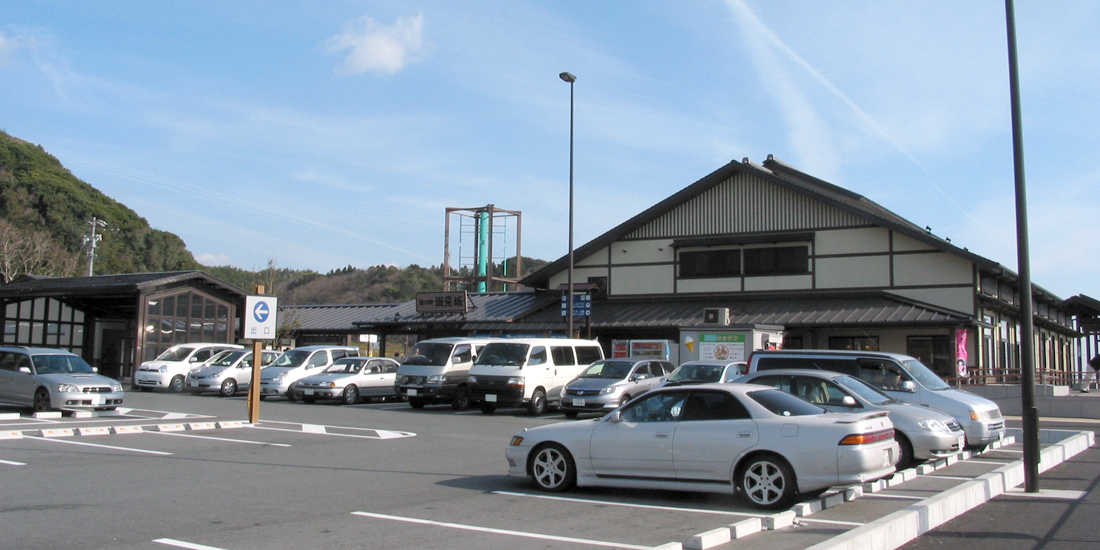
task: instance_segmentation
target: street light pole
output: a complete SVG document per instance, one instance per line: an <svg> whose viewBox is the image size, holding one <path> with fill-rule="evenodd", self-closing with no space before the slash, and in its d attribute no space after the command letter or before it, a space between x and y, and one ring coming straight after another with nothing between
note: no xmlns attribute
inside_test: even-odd
<svg viewBox="0 0 1100 550"><path fill-rule="evenodd" d="M559 75L562 80L570 84L570 140L569 163L569 204L568 237L568 251L567 304L567 317L568 337L573 339L574 333L574 288L573 281L574 259L574 83L577 79L572 73L564 72Z"/></svg>

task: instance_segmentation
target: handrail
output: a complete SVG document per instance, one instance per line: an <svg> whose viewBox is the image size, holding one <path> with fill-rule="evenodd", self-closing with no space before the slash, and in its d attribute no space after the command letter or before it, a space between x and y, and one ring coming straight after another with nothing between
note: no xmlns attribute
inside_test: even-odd
<svg viewBox="0 0 1100 550"><path fill-rule="evenodd" d="M953 386L970 385L1021 384L1023 377L1021 368L1000 369L983 369L979 367L968 367L968 377L946 377L944 381ZM1043 369L1035 374L1035 383L1044 385L1069 386L1080 383L1087 383L1096 381L1096 373L1067 372L1047 369Z"/></svg>

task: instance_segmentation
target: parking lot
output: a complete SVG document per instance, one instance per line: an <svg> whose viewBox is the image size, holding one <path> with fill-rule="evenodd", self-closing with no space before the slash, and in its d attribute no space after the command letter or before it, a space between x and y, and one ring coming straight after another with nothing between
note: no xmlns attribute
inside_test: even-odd
<svg viewBox="0 0 1100 550"><path fill-rule="evenodd" d="M699 535L748 519L770 517L729 496L585 488L562 494L540 493L524 480L507 476L503 450L511 434L527 427L566 420L558 413L534 419L517 409L490 415L432 405L416 411L404 403L377 403L348 406L263 401L260 423L247 425L245 399L129 392L118 415L93 418L33 418L0 408L0 438L0 471L5 482L0 486L0 548L150 549L179 548L240 550L284 548L646 548L691 546ZM847 502L834 496L826 510L803 509L792 526L720 544L719 548L805 548L850 531L1020 458L1018 447L1008 446Z"/></svg>

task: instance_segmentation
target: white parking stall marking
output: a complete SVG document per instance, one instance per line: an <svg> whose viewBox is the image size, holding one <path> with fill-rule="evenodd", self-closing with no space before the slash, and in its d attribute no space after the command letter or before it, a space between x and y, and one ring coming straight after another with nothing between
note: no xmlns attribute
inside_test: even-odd
<svg viewBox="0 0 1100 550"><path fill-rule="evenodd" d="M0 460L0 464L2 464L14 466L25 466L26 464L27 463L16 462L14 461Z"/></svg>
<svg viewBox="0 0 1100 550"><path fill-rule="evenodd" d="M226 550L221 548L175 540L173 539L161 538L163 539L156 539L151 542L193 550Z"/></svg>
<svg viewBox="0 0 1100 550"><path fill-rule="evenodd" d="M167 456L174 453L140 449L114 446L88 443L77 441L24 435L24 439L30 439L44 441L48 441L54 443L60 443L85 446L108 449L150 454Z"/></svg>
<svg viewBox="0 0 1100 550"><path fill-rule="evenodd" d="M149 431L148 434L160 435L211 440L229 442L233 442L266 446L290 447L293 445L287 444L262 442L258 441L243 440L208 436L194 435L172 432L159 432Z"/></svg>
<svg viewBox="0 0 1100 550"><path fill-rule="evenodd" d="M750 518L767 516L769 514L757 514L704 509L699 509L628 503L576 498L502 491L493 491L493 494L562 501L583 503L606 506L615 506L681 512L733 516Z"/></svg>
<svg viewBox="0 0 1100 550"><path fill-rule="evenodd" d="M422 519L364 512L352 512L353 515L396 521L463 530L553 541L574 543L595 546L625 549L630 550L652 550L654 547L612 542L576 538L500 529Z"/></svg>
<svg viewBox="0 0 1100 550"><path fill-rule="evenodd" d="M273 421L269 421L264 424L301 425L300 429L281 428L259 425L246 425L245 427L254 429L289 432L294 433L307 433L330 436L369 439L396 439L416 436L416 433L399 431L340 426L330 426ZM373 432L375 435L362 435L332 432L331 429L347 430L365 432Z"/></svg>

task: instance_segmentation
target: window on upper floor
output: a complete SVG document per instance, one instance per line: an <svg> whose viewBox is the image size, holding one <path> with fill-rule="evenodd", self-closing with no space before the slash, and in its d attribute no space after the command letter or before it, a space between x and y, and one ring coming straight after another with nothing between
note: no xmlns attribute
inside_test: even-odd
<svg viewBox="0 0 1100 550"><path fill-rule="evenodd" d="M749 248L744 250L744 275L778 275L801 274L809 273L809 255L807 246L786 246L784 247L760 248Z"/></svg>
<svg viewBox="0 0 1100 550"><path fill-rule="evenodd" d="M722 249L721 250L687 251L680 253L680 262L679 277L686 278L725 277L740 276L742 272L741 267L741 249Z"/></svg>

